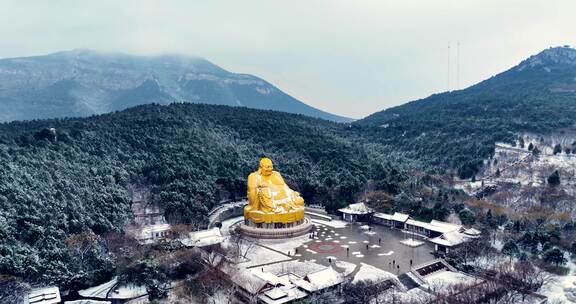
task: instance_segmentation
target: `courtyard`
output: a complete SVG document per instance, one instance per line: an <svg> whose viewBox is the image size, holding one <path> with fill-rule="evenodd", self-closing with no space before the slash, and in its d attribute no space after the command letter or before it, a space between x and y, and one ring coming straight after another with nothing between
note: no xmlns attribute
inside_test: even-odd
<svg viewBox="0 0 576 304"><path fill-rule="evenodd" d="M327 266L332 266L340 272L354 275L364 265L369 265L393 274L397 275L410 271L411 267L433 260L433 246L422 237L407 232L378 225L367 225L363 223L350 223L338 220L327 221L319 220L313 220L314 226L312 233L297 238L277 240L258 240L255 245L246 256L248 261L240 265L246 268L252 268L270 266L276 263L283 263L291 261L306 262L307 266L311 263ZM407 239L412 239L411 246L401 243ZM228 222L239 222L235 219Z"/></svg>
<svg viewBox="0 0 576 304"><path fill-rule="evenodd" d="M309 240L294 250L294 256L300 260L313 260L317 263L327 266L337 261L343 261L357 265L368 264L395 274L399 274L409 271L411 267L435 259L432 254L433 246L418 236L394 229L377 225L367 225L360 223L347 223L339 221L326 222L322 221L315 221L314 238ZM409 238L423 242L418 246L408 246L400 242Z"/></svg>

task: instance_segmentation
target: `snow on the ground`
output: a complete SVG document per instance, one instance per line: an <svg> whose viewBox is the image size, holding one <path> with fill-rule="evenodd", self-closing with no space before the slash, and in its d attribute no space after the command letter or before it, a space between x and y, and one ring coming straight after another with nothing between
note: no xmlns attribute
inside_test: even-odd
<svg viewBox="0 0 576 304"><path fill-rule="evenodd" d="M259 240L259 244L261 244L265 246L281 252L287 252L289 251L294 252L294 249L299 247L310 240L307 234L299 237L287 239L262 240Z"/></svg>
<svg viewBox="0 0 576 304"><path fill-rule="evenodd" d="M348 224L349 223L340 220L324 221L325 220L312 219L313 224L314 223L317 223L334 228L343 228L347 226Z"/></svg>
<svg viewBox="0 0 576 304"><path fill-rule="evenodd" d="M115 291L111 293L109 297L111 298L120 299L124 299L133 298L147 294L147 290L146 290L145 286L138 286L131 285L127 286L122 286L116 289L115 290Z"/></svg>
<svg viewBox="0 0 576 304"><path fill-rule="evenodd" d="M287 261L268 265L260 267L266 272L269 272L278 275L282 275L291 273L299 276L303 277L309 273L317 272L326 268L326 267L319 264L314 263L316 260L307 261L303 261L290 260L292 261Z"/></svg>
<svg viewBox="0 0 576 304"><path fill-rule="evenodd" d="M367 225L364 225L360 226L360 229L365 230L369 230L370 228L371 227Z"/></svg>
<svg viewBox="0 0 576 304"><path fill-rule="evenodd" d="M291 257L288 256L257 244L253 244L255 245L249 250L246 256L247 261L240 263L239 262L239 266L244 267L250 267L270 263L278 262L282 261L291 260Z"/></svg>
<svg viewBox="0 0 576 304"><path fill-rule="evenodd" d="M396 276L391 273L373 266L365 263L359 263L361 264L360 268L354 277L351 283L356 283L360 281L367 280L371 280L376 282L380 282L385 280L390 279L396 278Z"/></svg>
<svg viewBox="0 0 576 304"><path fill-rule="evenodd" d="M228 234L229 232L230 227L233 225L243 221L244 219L243 215L238 217L236 217L228 219L222 222L222 225L221 230L222 234Z"/></svg>
<svg viewBox="0 0 576 304"><path fill-rule="evenodd" d="M570 275L572 276L554 276L550 282L542 287L539 291L540 294L547 296L550 302L555 301L560 301L560 303L576 303L576 276Z"/></svg>
<svg viewBox="0 0 576 304"><path fill-rule="evenodd" d="M389 256L393 254L395 252L393 251L389 251L385 253L379 253L378 256Z"/></svg>
<svg viewBox="0 0 576 304"><path fill-rule="evenodd" d="M114 278L114 279L110 281L97 286L78 291L80 295L86 297L96 297L105 298L108 292L117 282L117 278Z"/></svg>
<svg viewBox="0 0 576 304"><path fill-rule="evenodd" d="M432 290L440 290L455 284L469 284L471 285L481 280L463 273L444 270L440 270L430 274L425 277L427 284Z"/></svg>
<svg viewBox="0 0 576 304"><path fill-rule="evenodd" d="M501 251L503 247L504 244L502 240L498 239L494 240L494 242L491 242L492 247L496 248L499 251Z"/></svg>
<svg viewBox="0 0 576 304"><path fill-rule="evenodd" d="M356 264L344 261L338 260L334 263L336 267L344 269L343 275L346 276L350 275L356 268L357 267Z"/></svg>
<svg viewBox="0 0 576 304"><path fill-rule="evenodd" d="M410 238L408 239L407 239L400 241L400 243L410 247L417 247L422 245L425 243L422 241L417 240Z"/></svg>
<svg viewBox="0 0 576 304"><path fill-rule="evenodd" d="M568 275L565 276L553 275L551 281L543 286L538 292L543 295L547 296L550 302L557 301L561 303L576 303L576 265L574 262L570 261L567 266L570 270Z"/></svg>
<svg viewBox="0 0 576 304"><path fill-rule="evenodd" d="M213 294L208 297L210 301L209 302L216 304L223 304L230 303L231 299L231 294L230 296L229 291L221 289L217 289L219 290L216 290L214 294Z"/></svg>
<svg viewBox="0 0 576 304"><path fill-rule="evenodd" d="M125 299L139 297L147 294L146 288L143 286L128 285L126 286L121 286L114 289L114 291L109 294L109 299ZM114 287L117 283L117 278L116 278L103 284L82 290L78 291L80 295L86 297L100 298L105 299L108 294L109 290Z"/></svg>

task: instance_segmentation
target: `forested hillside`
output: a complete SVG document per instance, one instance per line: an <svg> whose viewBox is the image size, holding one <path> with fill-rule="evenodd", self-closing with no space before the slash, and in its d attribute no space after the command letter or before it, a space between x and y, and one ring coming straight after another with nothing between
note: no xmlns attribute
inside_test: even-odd
<svg viewBox="0 0 576 304"><path fill-rule="evenodd" d="M565 128L572 128L576 122L576 49L560 47L549 49L529 58L513 68L467 89L434 95L429 97L373 114L353 124L354 128L369 141L378 142L408 153L413 158L422 160L433 166L446 169L456 168L460 177L467 178L475 175L484 160L493 154L495 141L513 142L519 132L547 133Z"/></svg>
<svg viewBox="0 0 576 304"><path fill-rule="evenodd" d="M131 216L131 200L127 188L136 181L150 188L154 199L165 211L166 218L172 223L186 223L198 226L205 224L207 213L219 200L246 195L246 175L256 169L260 157L267 156L274 160L276 168L291 186L300 191L308 204L323 204L333 209L350 202L365 186L369 179L376 180L375 187L395 195L405 176L348 138L347 126L294 114L221 106L182 104L173 104L168 106L150 105L136 107L125 111L87 118L43 120L0 124L0 273L18 276L30 281L54 282L61 286L88 285L114 271L114 262L105 251L92 250L80 255L70 247L78 235L92 232L99 236L112 232L119 232Z"/></svg>

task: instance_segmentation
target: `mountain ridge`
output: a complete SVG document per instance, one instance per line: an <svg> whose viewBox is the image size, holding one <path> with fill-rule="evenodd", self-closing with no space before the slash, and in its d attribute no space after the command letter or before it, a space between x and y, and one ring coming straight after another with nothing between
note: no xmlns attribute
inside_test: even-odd
<svg viewBox="0 0 576 304"><path fill-rule="evenodd" d="M0 59L0 121L26 120L44 118L86 116L120 110L130 106L154 102L164 104L175 102L183 102L217 104L276 110L326 119L341 122L347 122L352 120L320 110L299 101L263 79L247 74L232 73L200 57L169 54L150 56L137 56L120 53L107 53L81 49L54 53L38 56ZM133 93L140 96L127 101L118 100L131 89L136 91L145 84L150 85L149 81L154 81L159 88L151 91L152 96L143 95L143 90ZM54 92L50 91L51 85L66 80L75 81L79 86L58 93L66 100L54 99Z"/></svg>
<svg viewBox="0 0 576 304"><path fill-rule="evenodd" d="M558 47L545 50L524 60L512 68L462 90L440 93L375 113L352 123L354 127L363 129L369 139L387 144L420 159L425 159L433 166L446 169L457 168L460 177L468 178L474 175L485 159L493 155L496 141L512 143L520 132L546 133L565 128L573 128L576 124L576 65L574 61L576 50L566 47Z"/></svg>

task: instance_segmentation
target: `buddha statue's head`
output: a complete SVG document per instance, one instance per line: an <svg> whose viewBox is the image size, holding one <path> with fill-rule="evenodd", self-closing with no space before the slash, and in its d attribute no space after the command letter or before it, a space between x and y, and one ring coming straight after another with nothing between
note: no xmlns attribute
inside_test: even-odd
<svg viewBox="0 0 576 304"><path fill-rule="evenodd" d="M264 175L265 176L269 176L272 174L273 170L273 164L271 160L267 158L262 158L259 163L259 168L260 174Z"/></svg>

